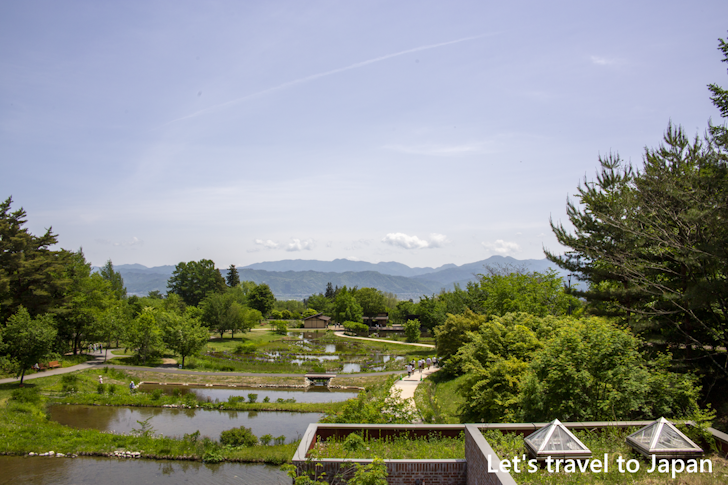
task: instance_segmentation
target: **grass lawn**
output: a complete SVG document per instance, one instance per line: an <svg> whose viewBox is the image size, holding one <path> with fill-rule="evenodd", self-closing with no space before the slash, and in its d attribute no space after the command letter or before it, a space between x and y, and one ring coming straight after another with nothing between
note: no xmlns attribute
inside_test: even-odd
<svg viewBox="0 0 728 485"><path fill-rule="evenodd" d="M463 434L456 438L452 438L436 436L424 437L410 437L404 436L379 439L368 439L352 432L347 438L343 439L333 437L323 442L317 442L309 456L314 459L331 458L354 459L372 459L376 457L386 459L461 459L465 458Z"/></svg>

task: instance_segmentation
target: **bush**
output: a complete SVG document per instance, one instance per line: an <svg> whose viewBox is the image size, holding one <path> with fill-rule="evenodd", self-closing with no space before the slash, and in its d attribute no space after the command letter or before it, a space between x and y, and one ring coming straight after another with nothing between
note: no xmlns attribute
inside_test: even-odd
<svg viewBox="0 0 728 485"><path fill-rule="evenodd" d="M416 320L408 320L404 326L404 330L407 342L412 342L410 343L418 342L421 334L420 329L420 324L419 320L415 319Z"/></svg>
<svg viewBox="0 0 728 485"><path fill-rule="evenodd" d="M287 324L285 321L279 320L274 320L276 321L271 321L270 324L276 334L285 335L287 335L286 334L288 330Z"/></svg>
<svg viewBox="0 0 728 485"><path fill-rule="evenodd" d="M21 403L26 403L37 404L40 402L41 398L39 391L36 387L24 387L13 390L11 400Z"/></svg>
<svg viewBox="0 0 728 485"><path fill-rule="evenodd" d="M271 441L273 440L273 436L269 434L266 434L262 436L261 435L260 440L261 444L265 446L268 446Z"/></svg>
<svg viewBox="0 0 728 485"><path fill-rule="evenodd" d="M223 445L237 447L244 446L248 447L256 445L258 442L258 438L254 435L250 429L243 426L224 431L221 434L220 441Z"/></svg>
<svg viewBox="0 0 728 485"><path fill-rule="evenodd" d="M264 403L269 403L270 401L270 399L267 395L263 400Z"/></svg>
<svg viewBox="0 0 728 485"><path fill-rule="evenodd" d="M283 435L274 438L274 444L277 445L281 445L285 444L286 437Z"/></svg>
<svg viewBox="0 0 728 485"><path fill-rule="evenodd" d="M102 383L99 383L97 386L97 390L98 394L102 395L105 393L106 389L106 385Z"/></svg>
<svg viewBox="0 0 728 485"><path fill-rule="evenodd" d="M249 400L250 403L254 403L257 401L258 395L259 394L252 393L248 393L247 396Z"/></svg>
<svg viewBox="0 0 728 485"><path fill-rule="evenodd" d="M351 321L347 321L342 324L346 331L357 333L364 332L368 332L369 328L366 324Z"/></svg>
<svg viewBox="0 0 728 485"><path fill-rule="evenodd" d="M116 392L116 387L118 387L114 384L108 384L107 389L109 395L114 395Z"/></svg>
<svg viewBox="0 0 728 485"><path fill-rule="evenodd" d="M235 354L242 354L253 353L255 352L257 347L254 343L250 342L244 342L246 343L241 343L236 346L233 352Z"/></svg>
<svg viewBox="0 0 728 485"><path fill-rule="evenodd" d="M360 450L365 447L365 442L361 435L354 433L348 435L343 444L343 448L347 451L352 452Z"/></svg>
<svg viewBox="0 0 728 485"><path fill-rule="evenodd" d="M162 390L157 388L158 389L154 389L151 393L152 398L155 400L159 400L160 399L162 394Z"/></svg>

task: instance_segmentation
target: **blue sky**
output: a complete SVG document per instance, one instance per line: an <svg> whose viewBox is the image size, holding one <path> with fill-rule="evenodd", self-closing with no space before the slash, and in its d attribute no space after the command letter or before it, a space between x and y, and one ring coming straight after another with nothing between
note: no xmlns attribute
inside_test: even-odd
<svg viewBox="0 0 728 485"><path fill-rule="evenodd" d="M274 260L354 258L374 262L395 260L415 267L467 263L499 254L525 259L543 257L542 247L560 250L549 228L549 218L565 221L565 202L582 178L595 174L599 155L614 151L638 165L645 146L657 146L670 119L692 134L703 134L709 118L720 121L705 85L728 82L716 39L728 36L728 1L508 2L459 1L99 2L0 2L0 198L13 197L15 207L25 207L33 233L52 225L64 249L82 248L90 261L158 265L209 258L222 267Z"/></svg>

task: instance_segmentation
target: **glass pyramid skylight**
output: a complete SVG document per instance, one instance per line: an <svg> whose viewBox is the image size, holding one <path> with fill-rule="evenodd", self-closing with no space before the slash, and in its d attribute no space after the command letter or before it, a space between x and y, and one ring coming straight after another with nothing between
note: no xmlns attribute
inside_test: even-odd
<svg viewBox="0 0 728 485"><path fill-rule="evenodd" d="M699 447L680 431L670 422L664 418L660 419L642 428L626 438L627 443L633 448L642 454L647 457L654 455L667 458L673 457L675 458L702 453L703 450Z"/></svg>
<svg viewBox="0 0 728 485"><path fill-rule="evenodd" d="M525 438L524 441L531 455L539 460L548 456L560 458L587 458L592 456L592 452L557 419Z"/></svg>

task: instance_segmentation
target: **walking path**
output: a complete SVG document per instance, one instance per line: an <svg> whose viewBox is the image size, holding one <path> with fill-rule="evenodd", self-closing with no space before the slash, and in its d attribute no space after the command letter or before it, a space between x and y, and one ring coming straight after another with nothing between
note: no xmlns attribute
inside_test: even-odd
<svg viewBox="0 0 728 485"><path fill-rule="evenodd" d="M430 365L430 368L422 371L417 370L413 372L412 376L408 377L404 376L401 380L396 381L391 390L392 396L396 395L397 391L400 391L400 397L405 400L407 400L411 408L416 411L416 405L414 401L414 396L416 388L422 381L425 378L439 370L440 369Z"/></svg>
<svg viewBox="0 0 728 485"><path fill-rule="evenodd" d="M37 372L33 374L26 374L24 377L24 381L26 380L39 378L62 374L65 374L81 370L107 365L105 361L105 351L101 352L93 352L86 355L92 355L94 359L81 364L69 367L50 369L45 371ZM0 379L0 384L19 382L21 378L8 378ZM117 349L110 349L109 353L113 350Z"/></svg>
<svg viewBox="0 0 728 485"><path fill-rule="evenodd" d="M381 339L377 339L362 337L357 337L346 335L341 331L335 331L334 334L339 337L379 342L399 344L400 345L406 345L423 347L435 349L435 345L427 344L401 342L389 340Z"/></svg>

